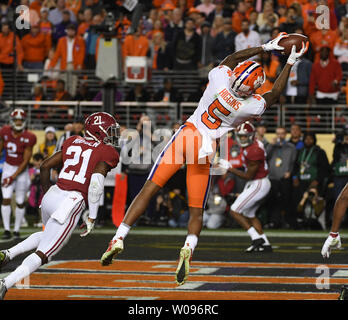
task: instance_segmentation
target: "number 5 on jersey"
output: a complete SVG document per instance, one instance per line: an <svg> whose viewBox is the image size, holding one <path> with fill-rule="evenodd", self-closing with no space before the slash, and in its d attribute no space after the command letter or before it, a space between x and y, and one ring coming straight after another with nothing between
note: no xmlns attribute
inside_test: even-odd
<svg viewBox="0 0 348 320"><path fill-rule="evenodd" d="M73 155L73 158L65 159L64 166L59 175L59 178L69 180L75 181L79 183L84 184L86 179L85 177L88 165L89 160L93 150L92 149L88 149L83 152L81 146L69 146L66 152L66 155ZM77 175L75 171L71 170L67 172L67 168L79 165L81 157L83 158L81 166Z"/></svg>
<svg viewBox="0 0 348 320"><path fill-rule="evenodd" d="M217 129L221 126L222 120L216 115L215 111L216 109L221 113L226 116L228 116L231 112L227 109L220 103L218 99L215 99L212 103L208 108L208 112L206 111L202 114L201 119L201 120L208 128L213 130Z"/></svg>

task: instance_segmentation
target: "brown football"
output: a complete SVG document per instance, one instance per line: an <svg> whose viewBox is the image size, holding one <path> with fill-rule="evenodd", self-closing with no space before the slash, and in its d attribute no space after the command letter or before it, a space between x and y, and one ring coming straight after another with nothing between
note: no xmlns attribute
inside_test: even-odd
<svg viewBox="0 0 348 320"><path fill-rule="evenodd" d="M284 49L281 53L286 55L290 55L292 48L293 45L296 45L296 50L297 52L301 49L302 45L302 41L304 41L306 45L307 40L308 42L308 37L304 35L295 33L291 33L293 34L289 34L287 38L281 39L278 44L283 47L284 47Z"/></svg>

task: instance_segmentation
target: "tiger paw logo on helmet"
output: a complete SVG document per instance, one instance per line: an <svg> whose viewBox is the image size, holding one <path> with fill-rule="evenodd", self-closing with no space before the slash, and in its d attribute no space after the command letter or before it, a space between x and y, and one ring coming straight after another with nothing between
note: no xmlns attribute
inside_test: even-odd
<svg viewBox="0 0 348 320"><path fill-rule="evenodd" d="M242 97L246 97L252 95L255 91L257 89L264 83L266 78L264 71L262 67L259 63L252 61L245 61L240 63L233 69L231 79L231 89L237 96Z"/></svg>

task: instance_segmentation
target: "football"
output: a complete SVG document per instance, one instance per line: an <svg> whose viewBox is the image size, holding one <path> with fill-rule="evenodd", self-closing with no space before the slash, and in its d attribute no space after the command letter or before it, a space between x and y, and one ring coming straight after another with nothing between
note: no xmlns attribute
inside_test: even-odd
<svg viewBox="0 0 348 320"><path fill-rule="evenodd" d="M304 35L295 33L292 33L286 38L280 40L278 44L283 47L284 47L284 50L280 52L285 55L290 55L292 48L293 45L296 45L296 50L297 52L301 49L302 45L302 41L304 41L306 45L307 40L308 42L308 37Z"/></svg>

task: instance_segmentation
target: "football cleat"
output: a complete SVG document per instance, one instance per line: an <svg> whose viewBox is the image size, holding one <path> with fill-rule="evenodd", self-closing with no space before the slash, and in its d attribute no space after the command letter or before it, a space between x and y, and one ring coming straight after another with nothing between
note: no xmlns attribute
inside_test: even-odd
<svg viewBox="0 0 348 320"><path fill-rule="evenodd" d="M13 236L15 240L19 240L20 238L20 233L18 232L13 232Z"/></svg>
<svg viewBox="0 0 348 320"><path fill-rule="evenodd" d="M8 240L12 238L11 232L7 230L5 230L1 238L3 240Z"/></svg>
<svg viewBox="0 0 348 320"><path fill-rule="evenodd" d="M100 261L101 265L106 266L112 264L112 260L116 257L116 255L122 252L124 247L123 244L123 240L121 239L117 239L115 240L111 240L109 244L109 246L105 253L103 255Z"/></svg>
<svg viewBox="0 0 348 320"><path fill-rule="evenodd" d="M263 238L259 238L252 241L251 246L246 249L245 252L249 253L252 252L257 252L264 251L264 249L262 248L265 241Z"/></svg>
<svg viewBox="0 0 348 320"><path fill-rule="evenodd" d="M5 295L7 291L6 284L5 286L5 281L4 279L0 279L0 300L3 300Z"/></svg>
<svg viewBox="0 0 348 320"><path fill-rule="evenodd" d="M340 296L339 294L338 300L348 300L348 286L342 286L340 292Z"/></svg>
<svg viewBox="0 0 348 320"><path fill-rule="evenodd" d="M267 252L273 252L273 250L271 245L263 245L259 248L262 249L258 251Z"/></svg>
<svg viewBox="0 0 348 320"><path fill-rule="evenodd" d="M0 269L1 271L2 267L6 265L10 260L9 254L7 250L1 250L0 253Z"/></svg>
<svg viewBox="0 0 348 320"><path fill-rule="evenodd" d="M192 257L192 250L190 247L186 246L187 247L183 247L180 251L179 262L176 271L176 283L179 285L183 285L187 279L189 272L190 268L190 264Z"/></svg>

